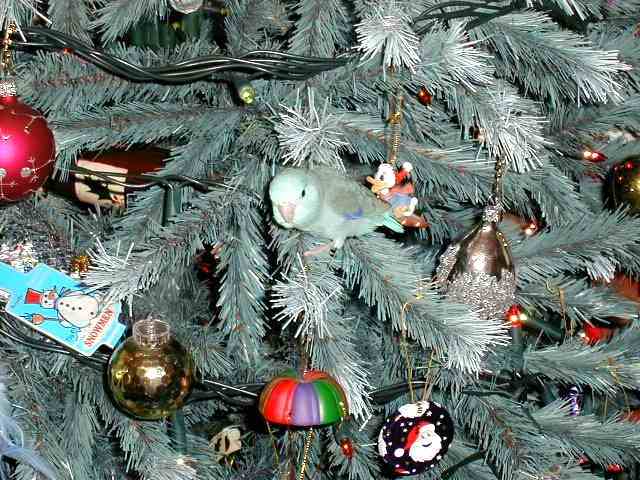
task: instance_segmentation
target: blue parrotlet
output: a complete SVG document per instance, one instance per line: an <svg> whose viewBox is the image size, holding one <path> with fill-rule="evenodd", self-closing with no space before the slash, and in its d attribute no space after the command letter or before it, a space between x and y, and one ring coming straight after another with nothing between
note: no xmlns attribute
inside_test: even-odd
<svg viewBox="0 0 640 480"><path fill-rule="evenodd" d="M330 168L316 168L312 170L290 168L282 171L272 179L269 190L275 220L281 226L288 229L293 228L322 237L330 238L333 243L304 254L310 255L332 247L338 249L342 247L346 238L360 236L371 232L381 225L400 233L404 231L403 227L395 218L390 205L380 200L363 185Z"/></svg>

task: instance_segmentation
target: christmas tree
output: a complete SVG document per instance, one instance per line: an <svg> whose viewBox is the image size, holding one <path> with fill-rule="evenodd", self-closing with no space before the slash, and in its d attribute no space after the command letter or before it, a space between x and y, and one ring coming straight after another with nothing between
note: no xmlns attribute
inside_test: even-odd
<svg viewBox="0 0 640 480"><path fill-rule="evenodd" d="M413 478L530 480L640 477L640 334L635 320L640 300L640 51L640 3L636 0L455 1L399 0L1 0L2 70L0 101L0 479L289 480Z"/></svg>

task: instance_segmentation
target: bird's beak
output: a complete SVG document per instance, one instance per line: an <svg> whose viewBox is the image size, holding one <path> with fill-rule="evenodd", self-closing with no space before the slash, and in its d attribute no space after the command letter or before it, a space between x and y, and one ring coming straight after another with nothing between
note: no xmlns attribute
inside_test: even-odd
<svg viewBox="0 0 640 480"><path fill-rule="evenodd" d="M294 219L297 204L288 202L287 203L279 204L277 207L279 212L282 217L287 223L292 224Z"/></svg>

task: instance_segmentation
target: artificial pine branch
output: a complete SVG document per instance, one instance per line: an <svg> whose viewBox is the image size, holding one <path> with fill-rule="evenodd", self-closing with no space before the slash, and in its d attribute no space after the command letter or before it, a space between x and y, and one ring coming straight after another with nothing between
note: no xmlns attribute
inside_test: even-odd
<svg viewBox="0 0 640 480"><path fill-rule="evenodd" d="M603 103L620 98L620 85L616 78L616 74L631 68L620 62L616 51L599 51L588 44L583 37L561 30L546 15L535 12L527 12L514 14L495 19L474 30L472 34L473 38L479 41L486 39L488 48L496 55L496 70L501 77L520 83L526 91L530 91L538 96L548 100L555 107L561 100L581 104L594 102ZM568 76L566 72L575 72Z"/></svg>
<svg viewBox="0 0 640 480"><path fill-rule="evenodd" d="M541 375L549 380L576 384L588 387L601 394L612 395L626 389L638 389L640 366L640 350L637 346L638 333L633 331L622 335L617 335L614 342L608 343L603 343L590 347L586 347L584 341L578 338L561 344L526 352L524 357L528 373Z"/></svg>
<svg viewBox="0 0 640 480"><path fill-rule="evenodd" d="M626 215L621 211L612 213L606 212L594 215L587 215L563 227L540 233L527 241L513 246L513 253L520 266L518 274L519 281L538 283L544 283L548 278L561 274L586 272L590 278L597 280L610 280L621 265L632 272L637 272L639 267L635 254L637 231L640 227L640 220Z"/></svg>

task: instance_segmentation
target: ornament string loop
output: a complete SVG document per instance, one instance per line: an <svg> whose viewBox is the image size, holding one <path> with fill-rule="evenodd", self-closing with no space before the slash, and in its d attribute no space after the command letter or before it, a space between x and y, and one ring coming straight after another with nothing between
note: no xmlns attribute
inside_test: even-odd
<svg viewBox="0 0 640 480"><path fill-rule="evenodd" d="M432 366L435 352L431 349L427 370L425 377L425 385L422 396L422 401L427 401L431 396L432 391L434 386L436 382L435 381L438 374L437 370L432 377Z"/></svg>
<svg viewBox="0 0 640 480"><path fill-rule="evenodd" d="M498 208L502 208L503 196L503 179L506 174L507 170L507 164L506 160L502 157L496 157L495 167L494 182L492 188L492 193L489 199L489 204Z"/></svg>
<svg viewBox="0 0 640 480"><path fill-rule="evenodd" d="M277 444L277 440L271 428L271 427L270 423L266 420L265 419L265 423L271 442L274 451L275 465L278 466L280 465L280 458Z"/></svg>
<svg viewBox="0 0 640 480"><path fill-rule="evenodd" d="M620 372L622 368L622 365L616 362L616 360L612 357L607 357L607 365L612 377L613 377L615 384L621 387L624 385L620 376ZM625 408L630 414L631 408L627 392L625 388L621 388L623 395L625 404Z"/></svg>
<svg viewBox="0 0 640 480"><path fill-rule="evenodd" d="M391 129L389 142L387 163L394 165L397 161L401 138L402 112L404 101L404 97L398 91L391 99L391 111L389 119L390 129Z"/></svg>
<svg viewBox="0 0 640 480"><path fill-rule="evenodd" d="M553 295L557 295L560 306L560 311L563 325L566 331L567 321L566 314L567 310L566 305L566 297L564 289L560 287L552 287L548 279L545 283L547 291ZM569 328L568 330L569 336L573 336L576 327L574 319L570 319Z"/></svg>
<svg viewBox="0 0 640 480"><path fill-rule="evenodd" d="M401 352L406 364L407 372L407 379L409 387L410 396L412 404L415 400L415 395L413 385L413 370L412 363L407 336L406 313L412 303L407 302L402 306L401 313L401 329L400 331L401 335L400 342Z"/></svg>

